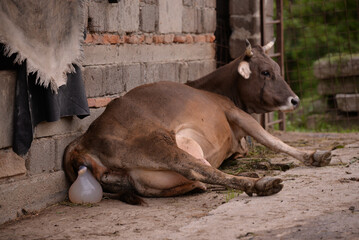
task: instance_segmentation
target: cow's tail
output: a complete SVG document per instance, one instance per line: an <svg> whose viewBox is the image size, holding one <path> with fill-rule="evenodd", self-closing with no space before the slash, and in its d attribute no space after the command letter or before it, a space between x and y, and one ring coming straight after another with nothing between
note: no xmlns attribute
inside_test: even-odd
<svg viewBox="0 0 359 240"><path fill-rule="evenodd" d="M103 165L98 157L94 155L89 153L81 148L80 143L81 137L76 139L67 146L65 150L63 162L63 168L65 172L68 179L71 183L75 181L78 174L77 173L80 167L81 166L85 166L91 171L93 176L100 182L103 175L105 173L109 170Z"/></svg>
<svg viewBox="0 0 359 240"><path fill-rule="evenodd" d="M65 172L67 179L72 183L76 180L78 168L76 168L77 164L76 162L77 158L75 151L76 146L78 145L79 139L80 138L77 138L68 145L65 150L63 157L63 168Z"/></svg>

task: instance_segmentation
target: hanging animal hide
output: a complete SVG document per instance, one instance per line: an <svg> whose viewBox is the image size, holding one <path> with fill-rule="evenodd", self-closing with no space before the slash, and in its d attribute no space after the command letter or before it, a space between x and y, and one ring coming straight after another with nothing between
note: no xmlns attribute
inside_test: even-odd
<svg viewBox="0 0 359 240"><path fill-rule="evenodd" d="M0 0L0 41L6 45L5 54L10 55L18 53L14 63L20 63L27 60L27 73L37 73L36 83L50 88L56 93L60 86L66 84L67 74L75 71L72 64L80 65L82 54L81 44L83 40L84 25L83 4L83 0Z"/></svg>

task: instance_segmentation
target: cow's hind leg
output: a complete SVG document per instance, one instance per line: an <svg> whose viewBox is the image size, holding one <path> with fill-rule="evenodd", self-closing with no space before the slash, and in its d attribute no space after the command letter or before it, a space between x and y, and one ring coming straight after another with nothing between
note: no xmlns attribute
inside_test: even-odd
<svg viewBox="0 0 359 240"><path fill-rule="evenodd" d="M282 189L281 179L277 178L272 178L266 177L261 179L229 175L207 164L201 159L196 158L187 152L179 148L176 143L174 134L164 131L157 131L149 135L142 140L147 142L147 149L142 149L148 158L147 161L153 162L148 165L155 165L159 168L156 170L172 171L182 176L188 180L212 184L220 185L244 191L249 195L256 194L261 196L274 194L278 192ZM154 153L160 153L159 155L147 154L147 151Z"/></svg>
<svg viewBox="0 0 359 240"><path fill-rule="evenodd" d="M282 180L278 178L274 178L266 177L258 179L259 178L254 178L229 175L213 167L202 159L196 158L187 152L177 146L175 134L163 130L159 130L147 136L143 141L146 141L148 148L142 150L159 153L164 157L159 158L154 155L147 154L147 156L152 156L147 160L154 163L163 170L169 170L177 173L189 180L212 184L225 186L231 188L241 190L245 192L249 195L256 194L262 196L274 194L282 190L283 185L281 184Z"/></svg>

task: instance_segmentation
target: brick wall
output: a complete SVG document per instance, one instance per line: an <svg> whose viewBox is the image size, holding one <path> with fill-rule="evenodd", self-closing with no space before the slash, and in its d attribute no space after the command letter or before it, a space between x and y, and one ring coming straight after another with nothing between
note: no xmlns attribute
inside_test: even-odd
<svg viewBox="0 0 359 240"><path fill-rule="evenodd" d="M0 223L4 222L30 212L38 210L64 199L68 188L61 166L63 152L66 145L86 130L90 123L102 113L106 105L114 98L124 94L133 88L142 84L165 80L183 83L200 77L214 70L215 66L214 35L216 24L215 0L121 0L117 3L110 3L104 0L87 0L85 8L87 27L87 34L84 47L83 74L87 97L91 112L91 116L81 120L76 117L68 117L56 122L39 124L35 129L34 140L28 153L21 158L11 151L12 133L12 116L14 96L15 78L15 72L0 72L0 81L2 85L0 97L0 152Z"/></svg>
<svg viewBox="0 0 359 240"><path fill-rule="evenodd" d="M214 34L216 23L215 0L182 0L154 0L126 1L122 0L118 3L110 4L106 1L89 1L87 6L88 32L85 42L84 80L91 107L101 107L113 98L123 94L139 85L156 81L164 81L185 82L189 80L193 80L215 70L214 47Z"/></svg>

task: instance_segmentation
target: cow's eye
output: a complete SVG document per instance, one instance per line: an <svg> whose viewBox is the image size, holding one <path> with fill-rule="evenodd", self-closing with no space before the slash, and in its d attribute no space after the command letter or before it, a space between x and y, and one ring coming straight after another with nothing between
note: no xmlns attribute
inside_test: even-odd
<svg viewBox="0 0 359 240"><path fill-rule="evenodd" d="M261 74L266 77L269 77L270 75L269 71L262 71Z"/></svg>

